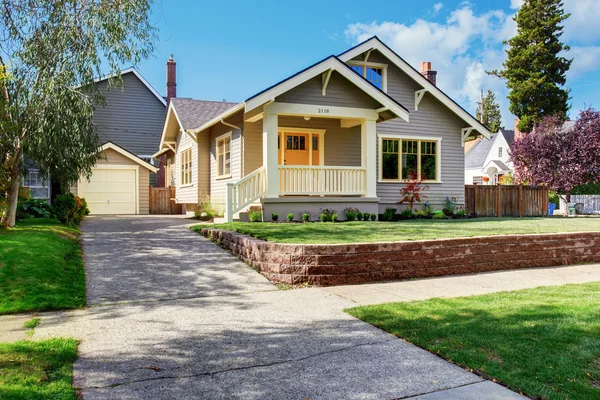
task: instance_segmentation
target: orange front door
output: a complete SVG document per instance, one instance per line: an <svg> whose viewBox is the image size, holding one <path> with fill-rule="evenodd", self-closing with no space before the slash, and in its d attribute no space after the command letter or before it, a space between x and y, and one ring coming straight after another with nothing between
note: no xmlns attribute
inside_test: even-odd
<svg viewBox="0 0 600 400"><path fill-rule="evenodd" d="M310 142L309 144L310 135L301 133L284 133L284 165L310 165Z"/></svg>

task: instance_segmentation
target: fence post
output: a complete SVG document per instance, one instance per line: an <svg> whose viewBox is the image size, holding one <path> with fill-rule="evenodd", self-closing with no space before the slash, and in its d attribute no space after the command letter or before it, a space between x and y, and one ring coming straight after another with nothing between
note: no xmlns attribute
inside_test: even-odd
<svg viewBox="0 0 600 400"><path fill-rule="evenodd" d="M523 186L522 182L519 186L519 217L522 218L523 218L524 199L523 198Z"/></svg>
<svg viewBox="0 0 600 400"><path fill-rule="evenodd" d="M475 214L477 214L476 212L477 200L478 184L476 183L474 183L473 198L473 211L471 211Z"/></svg>
<svg viewBox="0 0 600 400"><path fill-rule="evenodd" d="M152 186L149 186L149 213L152 214L153 210L153 196L152 198L153 193Z"/></svg>
<svg viewBox="0 0 600 400"><path fill-rule="evenodd" d="M497 187L497 217L500 218L501 218L501 186L498 182Z"/></svg>

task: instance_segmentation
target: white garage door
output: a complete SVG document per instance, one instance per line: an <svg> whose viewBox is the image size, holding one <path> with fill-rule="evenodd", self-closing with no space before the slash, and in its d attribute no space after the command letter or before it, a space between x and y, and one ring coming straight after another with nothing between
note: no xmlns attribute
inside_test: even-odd
<svg viewBox="0 0 600 400"><path fill-rule="evenodd" d="M80 182L79 191L79 195L86 199L91 214L136 214L136 177L135 170L131 169L105 169L95 168L89 182L85 178Z"/></svg>

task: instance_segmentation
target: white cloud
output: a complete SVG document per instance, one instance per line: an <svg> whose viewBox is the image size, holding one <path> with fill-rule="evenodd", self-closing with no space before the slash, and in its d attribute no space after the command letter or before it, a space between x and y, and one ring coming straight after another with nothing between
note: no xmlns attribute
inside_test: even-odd
<svg viewBox="0 0 600 400"><path fill-rule="evenodd" d="M523 5L524 1L525 0L510 0L510 8L513 9L518 9Z"/></svg>
<svg viewBox="0 0 600 400"><path fill-rule="evenodd" d="M443 8L443 3L439 2L434 4L434 10L436 14Z"/></svg>
<svg viewBox="0 0 600 400"><path fill-rule="evenodd" d="M393 22L363 24L359 23L349 25L345 35L354 42L359 42L376 35L395 50L413 66L418 66L421 61L431 61L433 68L438 71L438 86L466 107L469 112L474 112L481 90L489 89L495 91L506 119L512 121L512 117L509 117L506 90L502 81L484 72L501 67L504 56L501 41L512 37L517 30L511 16L499 10L477 15L468 3L451 12L443 24L420 19L409 25Z"/></svg>
<svg viewBox="0 0 600 400"><path fill-rule="evenodd" d="M596 43L600 37L600 1L596 0L565 0L564 3L565 12L572 14L564 23L565 27L562 39L568 42L572 41L584 44Z"/></svg>
<svg viewBox="0 0 600 400"><path fill-rule="evenodd" d="M600 46L573 46L570 51L562 55L568 58L574 58L567 76L567 80L575 80L581 77L583 74L600 69Z"/></svg>

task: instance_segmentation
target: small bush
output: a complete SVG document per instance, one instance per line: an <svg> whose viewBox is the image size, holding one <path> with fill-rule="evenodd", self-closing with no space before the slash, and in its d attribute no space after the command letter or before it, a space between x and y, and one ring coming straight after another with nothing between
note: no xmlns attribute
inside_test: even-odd
<svg viewBox="0 0 600 400"><path fill-rule="evenodd" d="M52 210L50 205L43 199L37 199L30 198L18 201L16 217L17 220L21 220L29 218L47 218L51 217Z"/></svg>
<svg viewBox="0 0 600 400"><path fill-rule="evenodd" d="M195 211L195 215L199 215L204 212L205 213L212 216L211 218L215 216L223 216L223 212L213 203L209 195L202 195Z"/></svg>
<svg viewBox="0 0 600 400"><path fill-rule="evenodd" d="M322 222L329 222L330 219L329 218L325 213L321 213L319 217L319 218L321 221Z"/></svg>
<svg viewBox="0 0 600 400"><path fill-rule="evenodd" d="M433 219L447 219L447 217L442 210L435 210L433 213Z"/></svg>
<svg viewBox="0 0 600 400"><path fill-rule="evenodd" d="M419 218L425 218L429 217L429 215L426 211L422 210L415 212L415 216Z"/></svg>
<svg viewBox="0 0 600 400"><path fill-rule="evenodd" d="M458 217L465 217L466 215L466 211L463 209L462 209L458 211L454 214Z"/></svg>
<svg viewBox="0 0 600 400"><path fill-rule="evenodd" d="M310 218L310 214L305 212L301 216L302 221L305 222L309 222Z"/></svg>
<svg viewBox="0 0 600 400"><path fill-rule="evenodd" d="M332 217L336 212L336 210L330 209L322 209L320 217L321 221L326 222L332 221ZM326 219L323 219L321 216L322 216Z"/></svg>
<svg viewBox="0 0 600 400"><path fill-rule="evenodd" d="M377 219L377 215L374 213L370 215L370 217L371 221L375 221Z"/></svg>
<svg viewBox="0 0 600 400"><path fill-rule="evenodd" d="M253 209L248 212L250 222L261 222L262 220L262 209Z"/></svg>
<svg viewBox="0 0 600 400"><path fill-rule="evenodd" d="M271 217L272 221L278 221L279 217L279 214L277 213L272 213L272 216Z"/></svg>
<svg viewBox="0 0 600 400"><path fill-rule="evenodd" d="M289 213L288 215L287 213L287 218L288 222L292 222L294 219L294 215L293 213Z"/></svg>
<svg viewBox="0 0 600 400"><path fill-rule="evenodd" d="M366 212L363 215L363 217L364 221L368 221L370 217L370 213Z"/></svg>
<svg viewBox="0 0 600 400"><path fill-rule="evenodd" d="M348 207L343 210L345 217L347 221L354 221L356 218L359 211L357 208L349 207Z"/></svg>
<svg viewBox="0 0 600 400"><path fill-rule="evenodd" d="M412 210L408 208L401 212L401 217L405 219L409 219L413 217L413 213Z"/></svg>
<svg viewBox="0 0 600 400"><path fill-rule="evenodd" d="M205 211L195 210L194 214L194 218L197 219L205 221L208 221L214 218L214 214L213 213L209 211Z"/></svg>
<svg viewBox="0 0 600 400"><path fill-rule="evenodd" d="M555 192L553 191L549 191L549 203L553 203L554 204L558 207L560 206L560 199L559 195Z"/></svg>
<svg viewBox="0 0 600 400"><path fill-rule="evenodd" d="M362 212L358 211L356 214L356 218L358 221L362 221L363 219L364 214Z"/></svg>
<svg viewBox="0 0 600 400"><path fill-rule="evenodd" d="M386 221L392 221L394 218L395 213L396 215L396 210L395 208L387 207L384 212L383 216L383 220Z"/></svg>
<svg viewBox="0 0 600 400"><path fill-rule="evenodd" d="M333 222L337 222L339 218L338 214L336 213L334 213L331 217Z"/></svg>
<svg viewBox="0 0 600 400"><path fill-rule="evenodd" d="M52 212L60 222L66 225L79 225L85 216L89 215L90 212L87 206L86 200L70 193L58 195L54 200L52 207Z"/></svg>

